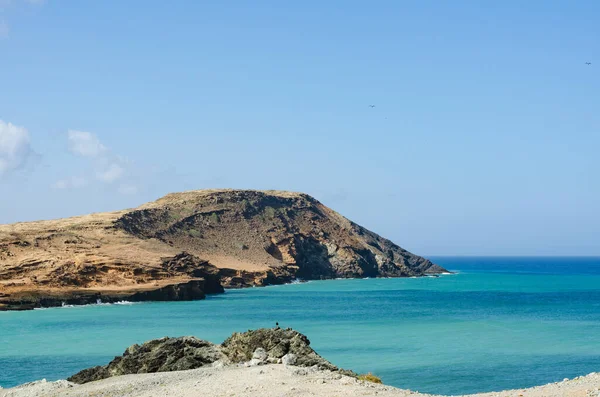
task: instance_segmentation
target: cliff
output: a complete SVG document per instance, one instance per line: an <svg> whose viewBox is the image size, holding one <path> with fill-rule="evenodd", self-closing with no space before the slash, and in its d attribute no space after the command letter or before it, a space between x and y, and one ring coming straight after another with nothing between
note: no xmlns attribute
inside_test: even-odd
<svg viewBox="0 0 600 397"><path fill-rule="evenodd" d="M65 303L89 303L98 300L169 300L202 299L205 293L219 293L222 289L285 283L298 278L307 280L358 277L402 277L441 273L446 270L419 256L412 254L386 239L350 221L306 194L279 191L225 190L200 190L169 195L135 209L56 220L0 225L0 309L21 309Z"/></svg>

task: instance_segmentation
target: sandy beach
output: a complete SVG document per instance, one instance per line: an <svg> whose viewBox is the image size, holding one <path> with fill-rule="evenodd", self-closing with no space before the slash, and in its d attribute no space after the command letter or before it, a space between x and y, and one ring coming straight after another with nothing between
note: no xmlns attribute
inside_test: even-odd
<svg viewBox="0 0 600 397"><path fill-rule="evenodd" d="M120 397L150 397L161 396L184 397L209 396L221 397L242 396L288 397L309 396L376 396L385 397L414 396L431 397L431 395L358 380L335 372L275 364L262 366L250 367L241 366L201 368L193 370L120 376L80 385L65 381L49 382L43 381L35 382L9 389L0 390L0 397L65 397L69 396ZM593 397L600 396L600 373L593 373L573 379L531 388L470 395L472 397Z"/></svg>

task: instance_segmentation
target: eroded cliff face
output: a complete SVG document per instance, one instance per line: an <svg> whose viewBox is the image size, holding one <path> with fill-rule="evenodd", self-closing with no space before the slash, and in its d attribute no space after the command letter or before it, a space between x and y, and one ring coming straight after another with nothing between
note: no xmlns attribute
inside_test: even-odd
<svg viewBox="0 0 600 397"><path fill-rule="evenodd" d="M208 293L220 293L223 289L286 283L298 278L307 280L346 277L404 277L440 273L446 271L424 258L414 255L388 240L352 222L306 194L274 191L224 190L202 190L171 194L133 210L96 214L73 218L8 225L0 225L0 309L41 305L70 297L85 302L99 297L108 300L137 294L151 300L192 298L197 299ZM171 286L184 285L193 280L203 280L194 292L175 292Z"/></svg>
<svg viewBox="0 0 600 397"><path fill-rule="evenodd" d="M20 291L11 295L0 296L0 310L28 310L41 307L45 308L72 305L83 305L105 303L155 301L185 301L206 299L206 285L204 279L193 279L179 283L168 284L162 287L150 286L135 289L117 290L90 290L69 288L61 290L46 290Z"/></svg>
<svg viewBox="0 0 600 397"><path fill-rule="evenodd" d="M200 194L193 192L170 195L158 201L123 215L115 222L115 226L140 238L161 240L167 244L216 262L221 262L220 258L235 258L240 261L269 267L272 273L263 277L280 278L324 279L342 277L391 277L414 276L444 272L442 268L421 257L414 255L388 240L352 222L305 194L280 192L240 191L217 191L210 194Z"/></svg>

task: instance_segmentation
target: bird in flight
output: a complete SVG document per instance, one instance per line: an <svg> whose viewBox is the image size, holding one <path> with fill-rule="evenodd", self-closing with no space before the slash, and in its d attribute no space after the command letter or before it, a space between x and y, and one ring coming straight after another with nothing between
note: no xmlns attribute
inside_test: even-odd
<svg viewBox="0 0 600 397"><path fill-rule="evenodd" d="M368 106L371 108L375 108L375 105L372 104Z"/></svg>
<svg viewBox="0 0 600 397"><path fill-rule="evenodd" d="M585 62L586 65L590 66L591 64L591 62Z"/></svg>

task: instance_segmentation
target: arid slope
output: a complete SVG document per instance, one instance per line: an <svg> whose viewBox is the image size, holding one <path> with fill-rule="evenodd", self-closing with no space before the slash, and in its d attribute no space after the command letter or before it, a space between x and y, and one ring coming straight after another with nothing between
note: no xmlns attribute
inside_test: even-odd
<svg viewBox="0 0 600 397"><path fill-rule="evenodd" d="M323 279L341 277L398 277L442 273L444 269L357 225L305 194L275 191L225 190L200 190L169 195L135 209L56 220L0 225L0 308L25 308L29 306L50 305L70 297L76 303L98 298L105 300L129 298L135 293L138 300L156 299L160 295L165 299L199 299L205 293L221 292L222 288L282 283L297 279Z"/></svg>

